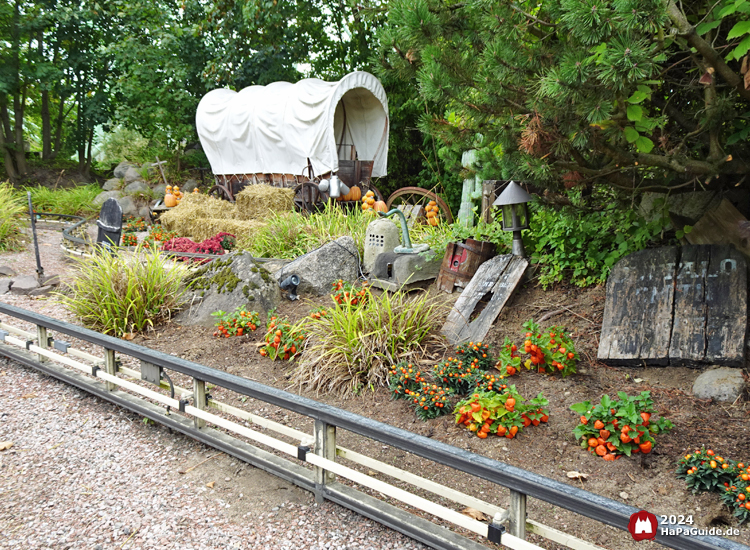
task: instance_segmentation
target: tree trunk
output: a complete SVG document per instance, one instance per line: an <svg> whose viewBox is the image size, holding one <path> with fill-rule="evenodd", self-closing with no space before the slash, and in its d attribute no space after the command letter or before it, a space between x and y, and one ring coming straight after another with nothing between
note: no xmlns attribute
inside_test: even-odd
<svg viewBox="0 0 750 550"><path fill-rule="evenodd" d="M68 113L65 112L65 103L68 96L61 96L60 99L59 107L55 125L55 133L54 144L50 159L55 159L60 149L62 133L63 122ZM74 107L72 105L68 112Z"/></svg>
<svg viewBox="0 0 750 550"><path fill-rule="evenodd" d="M19 179L15 164L14 154L12 154L13 142L8 112L4 101L0 103L0 147L3 151L5 170L9 179L14 183L17 183Z"/></svg>
<svg viewBox="0 0 750 550"><path fill-rule="evenodd" d="M49 104L49 90L42 90L41 97L42 102L41 106L42 128L42 160L50 160L52 157L51 134L51 126Z"/></svg>
<svg viewBox="0 0 750 550"><path fill-rule="evenodd" d="M92 163L92 149L94 134L94 128L91 128L88 133L86 146L87 150L85 169L83 173L86 179L90 179L91 175L90 171Z"/></svg>
<svg viewBox="0 0 750 550"><path fill-rule="evenodd" d="M79 79L78 85L77 100L77 122L76 141L78 157L78 170L83 174L85 170L85 162L86 154L85 147L86 143L85 122L84 107L83 109L84 95L82 89L82 85Z"/></svg>

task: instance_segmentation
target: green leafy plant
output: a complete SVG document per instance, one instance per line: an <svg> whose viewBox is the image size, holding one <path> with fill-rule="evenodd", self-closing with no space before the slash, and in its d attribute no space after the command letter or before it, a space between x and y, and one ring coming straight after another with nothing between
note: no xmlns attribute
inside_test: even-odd
<svg viewBox="0 0 750 550"><path fill-rule="evenodd" d="M123 233L121 239L121 245L127 247L134 247L138 245L138 240L137 236L133 233Z"/></svg>
<svg viewBox="0 0 750 550"><path fill-rule="evenodd" d="M506 337L500 351L495 368L499 370L502 377L512 376L520 372L521 360L521 356L517 353L518 347L507 337Z"/></svg>
<svg viewBox="0 0 750 550"><path fill-rule="evenodd" d="M673 425L668 419L662 417L657 421L651 421L654 411L654 404L649 391L645 391L635 396L629 396L624 392L618 392L618 399L613 400L607 395L602 396L600 403L593 405L589 401L573 404L570 409L580 415L578 426L573 431L576 440L581 440L581 447L609 461L614 460L623 455L629 456L633 453L649 453L656 444L655 436L672 429Z"/></svg>
<svg viewBox="0 0 750 550"><path fill-rule="evenodd" d="M338 305L361 306L366 300L368 295L367 290L367 282L363 283L359 289L350 283L340 279L333 283L331 297Z"/></svg>
<svg viewBox="0 0 750 550"><path fill-rule="evenodd" d="M159 323L166 321L181 308L184 295L188 285L182 285L187 271L179 266L166 267L168 263L159 251L137 247L132 256L97 250L91 257L85 257L77 260L77 269L70 281L68 293L56 295L59 301L81 320L86 327L119 337L127 333L141 332L152 328Z"/></svg>
<svg viewBox="0 0 750 550"><path fill-rule="evenodd" d="M264 339L266 343L263 347L259 348L259 352L262 356L266 356L273 360L279 359L290 360L296 357L301 351L301 347L307 337L306 331L299 325L292 325L285 319L280 319L275 315L269 314L267 325L267 331Z"/></svg>
<svg viewBox="0 0 750 550"><path fill-rule="evenodd" d="M411 296L403 292L375 294L367 288L364 304L358 307L335 303L320 319L306 319L302 321L311 334L291 379L314 390L344 395L363 387L386 387L391 366L402 361L413 362L424 354L425 348L430 343L441 345L441 340L438 334L441 318L448 307L426 294Z"/></svg>
<svg viewBox="0 0 750 550"><path fill-rule="evenodd" d="M22 236L20 218L26 210L26 206L22 199L13 189L9 182L2 182L0 185L0 204L2 204L2 208L0 208L0 251L17 250L21 248Z"/></svg>
<svg viewBox="0 0 750 550"><path fill-rule="evenodd" d="M742 482L741 476L746 473L741 471L737 464L730 460L726 460L722 457L715 454L713 450L703 447L684 457L677 464L676 476L680 479L684 479L688 487L694 494L702 492L718 492L721 488L730 486L738 476Z"/></svg>
<svg viewBox="0 0 750 550"><path fill-rule="evenodd" d="M210 314L217 318L216 326L217 330L212 334L217 337L241 336L257 329L259 322L259 314L254 311L249 311L244 305L235 309L235 311L230 313L219 310Z"/></svg>

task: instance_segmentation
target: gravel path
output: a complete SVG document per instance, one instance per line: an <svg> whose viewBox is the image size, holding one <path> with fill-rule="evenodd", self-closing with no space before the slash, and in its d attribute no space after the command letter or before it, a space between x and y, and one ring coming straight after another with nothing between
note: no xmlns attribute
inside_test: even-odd
<svg viewBox="0 0 750 550"><path fill-rule="evenodd" d="M27 550L84 549L88 550L131 549L252 549L415 549L427 547L334 504L316 505L310 495L265 473L239 464L234 459L160 426L144 424L139 417L49 377L5 359L0 360L0 442L11 441L14 445L0 455L0 548ZM289 494L287 498L260 493L261 503L249 493L258 485L258 475L279 489L271 492ZM238 477L222 477L229 468L240 467ZM195 470L181 476L178 470L199 464ZM245 494L236 492L238 486L251 489Z"/></svg>

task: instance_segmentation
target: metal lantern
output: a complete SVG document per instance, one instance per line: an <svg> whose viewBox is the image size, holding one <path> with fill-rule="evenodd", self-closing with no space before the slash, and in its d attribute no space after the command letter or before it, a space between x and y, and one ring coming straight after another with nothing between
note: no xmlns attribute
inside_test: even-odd
<svg viewBox="0 0 750 550"><path fill-rule="evenodd" d="M525 252L521 235L521 230L529 228L529 220L527 204L532 198L522 187L512 180L492 205L502 207L502 229L505 231L512 231L513 235L512 254L525 258Z"/></svg>

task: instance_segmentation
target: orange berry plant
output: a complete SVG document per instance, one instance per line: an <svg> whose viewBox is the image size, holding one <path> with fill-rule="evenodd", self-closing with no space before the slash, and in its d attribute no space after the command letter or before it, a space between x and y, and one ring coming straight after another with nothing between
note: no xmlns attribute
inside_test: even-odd
<svg viewBox="0 0 750 550"><path fill-rule="evenodd" d="M411 363L401 362L390 369L388 380L393 399L398 399L407 398L410 392L416 391L420 388L420 384L426 381L420 371L416 370Z"/></svg>
<svg viewBox="0 0 750 550"><path fill-rule="evenodd" d="M547 422L549 417L548 402L541 393L535 398L526 403L524 399L516 390L516 385L504 388L502 392L490 391L477 391L468 398L458 403L454 410L455 419L457 424L466 426L468 430L483 439L491 434L512 439L525 428Z"/></svg>
<svg viewBox="0 0 750 550"><path fill-rule="evenodd" d="M363 305L367 298L367 283L363 283L361 287L357 288L350 283L340 279L333 283L331 296L336 303L343 306L345 304L353 306Z"/></svg>
<svg viewBox="0 0 750 550"><path fill-rule="evenodd" d="M263 356L266 356L273 360L279 359L288 360L292 359L301 353L301 346L306 338L306 334L300 327L291 325L286 319L278 319L276 315L271 315L268 320L267 325L267 331L264 339L266 344L259 349L259 353Z"/></svg>
<svg viewBox="0 0 750 550"><path fill-rule="evenodd" d="M485 371L493 367L495 362L492 356L489 344L485 344L481 342L470 342L467 344L461 344L456 349L456 354L460 359L466 363L475 363L478 369Z"/></svg>
<svg viewBox="0 0 750 550"><path fill-rule="evenodd" d="M579 358L569 334L563 327L555 326L546 331L541 331L540 326L531 319L522 325L526 330L523 351L531 356L524 363L527 369L535 368L542 373L552 374L559 372L565 377L576 372L576 365Z"/></svg>
<svg viewBox="0 0 750 550"><path fill-rule="evenodd" d="M634 396L629 396L624 392L618 392L618 400L612 400L606 393L594 407L589 401L574 404L570 408L580 416L578 425L573 432L577 440L581 440L581 447L609 461L617 459L624 455L629 456L634 453L650 453L656 443L654 436L670 430L673 426L670 420L662 417L657 421L652 421L652 416L655 411L649 390Z"/></svg>
<svg viewBox="0 0 750 550"><path fill-rule="evenodd" d="M476 359L471 359L467 356L465 359L449 358L437 365L433 369L433 375L435 379L456 394L466 394L474 388L484 372L479 367Z"/></svg>
<svg viewBox="0 0 750 550"><path fill-rule="evenodd" d="M405 391L408 397L412 399L417 417L425 421L444 415L450 414L450 406L449 397L452 392L448 389L438 385L420 381L418 389L414 391L407 389Z"/></svg>
<svg viewBox="0 0 750 550"><path fill-rule="evenodd" d="M256 330L259 323L259 314L254 311L248 311L245 306L240 306L233 313L228 313L220 310L210 314L217 318L216 326L217 330L212 335L218 337L242 336Z"/></svg>

